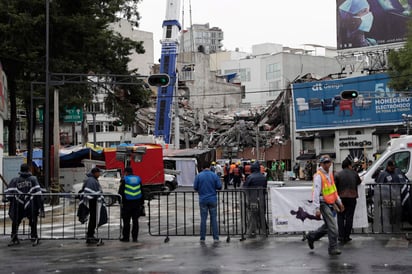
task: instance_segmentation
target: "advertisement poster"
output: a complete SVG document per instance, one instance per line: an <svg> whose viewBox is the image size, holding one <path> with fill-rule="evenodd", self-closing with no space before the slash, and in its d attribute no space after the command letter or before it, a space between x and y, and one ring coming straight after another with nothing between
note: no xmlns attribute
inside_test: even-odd
<svg viewBox="0 0 412 274"><path fill-rule="evenodd" d="M376 46L394 43L398 43L406 41L407 31L407 24L412 8L412 1L408 0L337 0L337 9L336 13L337 23L337 46L338 50Z"/></svg>
<svg viewBox="0 0 412 274"><path fill-rule="evenodd" d="M296 131L317 130L332 128L340 128L372 126L402 124L402 114L407 113L411 113L411 98L395 92L388 88L389 76L383 73L364 76L316 82L293 84L292 89L293 93L294 111L296 123ZM345 100L341 98L341 92L351 90L358 92L358 97L353 99Z"/></svg>
<svg viewBox="0 0 412 274"><path fill-rule="evenodd" d="M315 209L312 203L310 202L312 189L311 187L272 187L270 189L272 213L273 229L274 232L291 232L310 231L315 230L323 224L323 220L316 220L314 214ZM364 186L362 183L358 188L359 197L357 203L354 218L353 228L364 228L368 227L365 190Z"/></svg>

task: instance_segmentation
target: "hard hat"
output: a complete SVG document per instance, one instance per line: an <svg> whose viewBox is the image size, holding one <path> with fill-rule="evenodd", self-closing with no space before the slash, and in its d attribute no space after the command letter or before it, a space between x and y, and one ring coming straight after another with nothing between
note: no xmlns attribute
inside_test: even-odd
<svg viewBox="0 0 412 274"><path fill-rule="evenodd" d="M213 161L211 164L214 165L217 163Z"/></svg>

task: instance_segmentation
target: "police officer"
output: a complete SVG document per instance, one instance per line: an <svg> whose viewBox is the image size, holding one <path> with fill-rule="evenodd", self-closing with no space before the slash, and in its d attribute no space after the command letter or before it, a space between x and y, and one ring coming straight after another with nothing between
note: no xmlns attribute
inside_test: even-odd
<svg viewBox="0 0 412 274"><path fill-rule="evenodd" d="M330 255L338 255L342 253L338 248L338 228L334 216L335 210L344 211L344 207L338 195L333 175L330 171L331 164L332 162L328 154L320 157L320 166L313 179L313 191L312 195L313 203L316 208L315 214L318 219L321 215L325 223L315 231L308 233L306 236L310 250L314 248L314 241L318 240L325 235L328 234L329 244L328 250Z"/></svg>
<svg viewBox="0 0 412 274"><path fill-rule="evenodd" d="M97 166L91 169L90 173L87 174L87 178L84 182L82 192L83 190L83 197L81 203L87 204L89 211L89 219L87 231L87 235L86 243L91 244L95 243L99 243L100 239L99 239L94 236L97 225L97 214L98 200L102 198L102 189L98 179L101 175L101 171Z"/></svg>
<svg viewBox="0 0 412 274"><path fill-rule="evenodd" d="M141 186L141 179L139 176L133 175L133 169L130 167L126 167L124 171L124 177L122 178L120 186L118 192L122 197L122 204L121 215L123 222L122 239L121 237L120 241L125 242L130 242L130 219L132 219L132 238L133 242L138 242L138 235L139 227L138 220L144 201Z"/></svg>
<svg viewBox="0 0 412 274"><path fill-rule="evenodd" d="M20 168L19 177L13 178L5 192L6 193L6 197L10 202L9 215L12 220L12 227L11 240L8 246L16 245L20 243L18 236L18 229L21 222L24 217L28 217L31 231L31 239L33 246L37 245L39 241L37 233L37 219L40 212L43 208L43 201L41 195L41 189L37 178L33 176L27 164L22 164Z"/></svg>

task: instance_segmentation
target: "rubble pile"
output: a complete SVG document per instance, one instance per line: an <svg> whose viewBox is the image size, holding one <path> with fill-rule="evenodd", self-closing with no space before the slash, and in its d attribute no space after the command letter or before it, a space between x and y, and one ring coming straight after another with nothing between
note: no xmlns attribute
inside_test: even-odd
<svg viewBox="0 0 412 274"><path fill-rule="evenodd" d="M288 114L288 107L285 107L285 91L270 106L263 108L256 108L239 111L232 111L227 110L215 112L210 111L205 113L200 109L192 109L186 105L179 108L180 138L180 142L188 147L204 148L229 146L252 147L256 146L256 142L270 146L276 141L275 137L283 136L287 135L288 127L285 125L289 123ZM153 133L155 122L155 115L156 109L152 107L139 109L137 115L137 126L140 132L149 134Z"/></svg>

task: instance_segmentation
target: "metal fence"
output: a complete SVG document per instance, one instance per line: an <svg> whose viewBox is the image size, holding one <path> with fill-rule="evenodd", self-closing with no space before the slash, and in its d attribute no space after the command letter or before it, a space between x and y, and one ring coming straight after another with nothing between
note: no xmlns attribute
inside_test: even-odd
<svg viewBox="0 0 412 274"><path fill-rule="evenodd" d="M151 193L151 198L147 203L146 209L148 224L148 231L151 236L165 236L165 241L169 241L169 236L200 236L200 214L198 193L191 190L180 190L167 193ZM252 191L261 192L261 189L249 190L249 193L242 189L218 191L217 214L219 233L222 237L227 237L227 242L233 237L238 237L242 240L251 235L250 225L253 220L258 223L255 234L264 236L281 234L273 231L270 191L264 192L263 201L261 196L258 204L248 203ZM412 217L411 184L371 184L365 186L367 211L369 227L361 229L356 229L353 233L407 233L412 231ZM80 200L78 194L68 193L43 194L47 200L58 200L58 205L45 205L45 216L38 219L38 236L42 239L84 239L87 231L87 223L81 224L78 219L77 214ZM100 227L97 231L97 237L108 240L120 238L122 226L119 202L113 205L107 207L108 223ZM0 205L0 235L10 235L12 227L11 221L8 215L9 203L5 201L5 197L2 193L2 201ZM30 227L27 217L20 225L18 234L24 237L30 237ZM119 195L104 194L106 200L121 200ZM301 234L301 232L290 232L285 235L296 234ZM208 225L207 234L211 236L211 229Z"/></svg>
<svg viewBox="0 0 412 274"><path fill-rule="evenodd" d="M37 221L37 234L40 239L85 239L87 228L87 222L83 224L78 220L77 213L80 201L78 194L70 193L50 193L41 195L44 200L53 200L58 202L53 205L45 205L44 215L40 214ZM119 239L121 230L120 206L118 204L106 207L107 211L108 222L96 230L96 236L102 239L110 240L111 239ZM0 219L1 223L0 232L1 235L11 235L12 227L12 222L9 215L10 202L6 201L5 194L1 194L2 202L0 206ZM30 227L28 218L23 218L18 231L19 238L30 238ZM108 200L116 199L120 201L120 195L104 194L104 198Z"/></svg>
<svg viewBox="0 0 412 274"><path fill-rule="evenodd" d="M406 233L412 231L412 202L411 189L412 187L410 183L405 184L401 183L381 183L377 184L370 184L366 185L366 199L368 219L370 224L367 232L376 233Z"/></svg>
<svg viewBox="0 0 412 274"><path fill-rule="evenodd" d="M149 234L153 236L162 236L166 237L165 241L169 241L169 236L200 236L200 211L198 194L194 191L176 191L166 195L163 193L154 193L148 205ZM264 198L263 202L256 205L252 205L248 203L247 195L248 193L242 190L224 190L217 193L217 217L219 233L222 236L226 236L228 243L232 236L239 236L244 240L246 235L249 221L253 213L258 214L261 212L266 215L266 219L261 215L258 216L259 221L265 221L265 226L258 226L255 233L267 236L269 225L267 221L269 218L268 204L268 199ZM250 189L249 192L262 192L262 189ZM206 234L211 235L211 229L209 226Z"/></svg>
<svg viewBox="0 0 412 274"><path fill-rule="evenodd" d="M412 207L408 209L405 197L412 198L404 193L411 193L411 184L370 184L365 186L366 190L366 207L369 227L354 230L353 233L363 234L380 233L407 233L412 231L412 219L407 220L407 215L412 213ZM168 195L156 193L153 200L149 201L149 233L153 236L165 236L167 242L170 236L200 236L200 213L198 195L195 191L176 191ZM247 193L243 189L218 191L218 201L217 205L219 230L220 236L227 236L227 241L234 236L239 236L243 239L251 233L247 232L253 209L248 203ZM265 196L264 205L260 204L254 212L264 212L266 227L260 227L256 233L264 236L286 234L273 231L270 191ZM289 232L288 234L302 234L302 232ZM207 235L211 235L211 230L209 226Z"/></svg>

